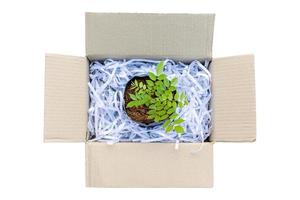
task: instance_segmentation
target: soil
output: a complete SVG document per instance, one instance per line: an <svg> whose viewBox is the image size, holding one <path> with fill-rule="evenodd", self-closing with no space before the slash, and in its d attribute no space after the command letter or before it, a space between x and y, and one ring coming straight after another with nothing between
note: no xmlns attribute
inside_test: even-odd
<svg viewBox="0 0 300 200"><path fill-rule="evenodd" d="M148 117L147 112L150 110L145 106L143 104L143 106L127 108L127 104L131 101L129 94L133 94L135 93L134 89L131 89L131 84L136 80L139 82L144 82L146 85L146 80L149 80L149 77L136 77L132 79L127 83L125 90L124 98L125 102L125 110L128 116L133 120L137 122L142 123L147 125L152 123L155 121L151 119L148 119Z"/></svg>

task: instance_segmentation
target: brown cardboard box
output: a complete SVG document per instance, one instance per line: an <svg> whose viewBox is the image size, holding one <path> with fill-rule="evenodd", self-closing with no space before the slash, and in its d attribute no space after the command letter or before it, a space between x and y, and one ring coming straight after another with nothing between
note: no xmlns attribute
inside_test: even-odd
<svg viewBox="0 0 300 200"><path fill-rule="evenodd" d="M86 142L86 185L90 187L213 187L213 142L251 142L256 140L255 86L254 73L254 57L249 55L212 59L212 47L214 23L214 15L210 14L148 14L86 13L86 57L81 57L47 54L45 62L46 66L45 77L45 107L44 142ZM146 58L159 59L168 58L184 61L211 59L210 70L212 74L212 84L213 98L211 103L213 110L213 131L209 141L204 143L181 143L178 150L174 150L174 144L164 143L119 143L112 145L104 143L87 141L87 112L89 99L88 94L88 66L89 60L106 58Z"/></svg>

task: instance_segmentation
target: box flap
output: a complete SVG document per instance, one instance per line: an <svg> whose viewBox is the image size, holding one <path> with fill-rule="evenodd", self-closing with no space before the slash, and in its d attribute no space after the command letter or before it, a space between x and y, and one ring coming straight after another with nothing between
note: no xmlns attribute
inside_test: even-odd
<svg viewBox="0 0 300 200"><path fill-rule="evenodd" d="M173 149L175 144L167 143L118 143L113 145L109 145L105 143L95 142L88 142L86 145L86 183L88 187L212 187L213 183L213 143L207 143L198 144L194 143L181 143L178 150ZM198 152L193 154L192 152L199 149L202 144L202 149Z"/></svg>
<svg viewBox="0 0 300 200"><path fill-rule="evenodd" d="M62 142L76 142L85 141L86 135L87 123L88 95L87 85L88 79L88 72L87 61L85 57L79 57L47 54L45 58L45 90L44 125L44 142L50 142L55 141Z"/></svg>
<svg viewBox="0 0 300 200"><path fill-rule="evenodd" d="M214 23L214 14L157 14L101 13L86 13L86 54L90 60L105 58L150 58L154 59L165 58L169 58L182 61L196 59L210 59L212 54L212 47Z"/></svg>
<svg viewBox="0 0 300 200"><path fill-rule="evenodd" d="M239 56L223 58L213 59L210 69L212 74L212 88L213 96L211 104L213 111L213 130L211 138L211 141L237 142L242 141L248 142L249 141L255 141L256 137L256 111L255 88L254 55L245 55L243 56Z"/></svg>

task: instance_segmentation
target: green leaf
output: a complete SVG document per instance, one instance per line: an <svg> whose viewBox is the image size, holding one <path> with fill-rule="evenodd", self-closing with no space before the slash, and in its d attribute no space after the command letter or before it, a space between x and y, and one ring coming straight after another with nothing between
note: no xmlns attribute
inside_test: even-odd
<svg viewBox="0 0 300 200"><path fill-rule="evenodd" d="M150 119L154 119L156 117L152 115L150 115L146 118Z"/></svg>
<svg viewBox="0 0 300 200"><path fill-rule="evenodd" d="M171 107L172 106L172 102L169 101L167 104L168 107Z"/></svg>
<svg viewBox="0 0 300 200"><path fill-rule="evenodd" d="M180 124L185 121L184 119L180 118L176 120L175 119L174 124Z"/></svg>
<svg viewBox="0 0 300 200"><path fill-rule="evenodd" d="M161 106L161 102L159 101L158 100L155 104L156 108L157 107Z"/></svg>
<svg viewBox="0 0 300 200"><path fill-rule="evenodd" d="M140 89L141 88L143 88L143 83L141 81L139 84Z"/></svg>
<svg viewBox="0 0 300 200"><path fill-rule="evenodd" d="M149 115L153 115L157 112L155 110L151 110L146 113Z"/></svg>
<svg viewBox="0 0 300 200"><path fill-rule="evenodd" d="M171 102L173 99L173 94L171 92L168 97L168 98Z"/></svg>
<svg viewBox="0 0 300 200"><path fill-rule="evenodd" d="M164 94L166 94L168 96L172 93L168 90L164 90Z"/></svg>
<svg viewBox="0 0 300 200"><path fill-rule="evenodd" d="M167 78L164 78L163 82L164 80L164 85L167 87L171 86L170 85L170 83L168 79Z"/></svg>
<svg viewBox="0 0 300 200"><path fill-rule="evenodd" d="M164 92L163 88L159 87L158 89L157 87L157 91L159 95L157 96L159 96Z"/></svg>
<svg viewBox="0 0 300 200"><path fill-rule="evenodd" d="M134 85L136 88L138 86L138 82L135 78Z"/></svg>
<svg viewBox="0 0 300 200"><path fill-rule="evenodd" d="M175 103L173 100L172 105L175 110L177 107L176 101Z"/></svg>
<svg viewBox="0 0 300 200"><path fill-rule="evenodd" d="M169 125L165 130L167 133L173 130L173 126L171 125Z"/></svg>
<svg viewBox="0 0 300 200"><path fill-rule="evenodd" d="M162 86L163 84L161 80L157 81L155 83L156 86Z"/></svg>
<svg viewBox="0 0 300 200"><path fill-rule="evenodd" d="M153 81L149 80L146 80L147 84L150 86L154 86L154 85Z"/></svg>
<svg viewBox="0 0 300 200"><path fill-rule="evenodd" d="M163 123L163 128L165 128L169 125L171 121L170 120L166 120L164 124Z"/></svg>
<svg viewBox="0 0 300 200"><path fill-rule="evenodd" d="M156 81L156 75L154 73L150 72L148 74L151 80Z"/></svg>
<svg viewBox="0 0 300 200"><path fill-rule="evenodd" d="M166 112L169 114L171 114L175 112L175 108L171 107L173 108L171 108Z"/></svg>
<svg viewBox="0 0 300 200"><path fill-rule="evenodd" d="M156 107L157 112L158 111L161 110L165 107L162 105L158 107Z"/></svg>
<svg viewBox="0 0 300 200"><path fill-rule="evenodd" d="M172 86L168 89L170 89L170 91L175 91L176 89L176 87Z"/></svg>
<svg viewBox="0 0 300 200"><path fill-rule="evenodd" d="M158 77L159 80L164 80L166 77L166 75L164 74L160 74Z"/></svg>
<svg viewBox="0 0 300 200"><path fill-rule="evenodd" d="M146 93L145 95L145 99L148 101L152 100L151 99L151 96L148 96L150 95Z"/></svg>
<svg viewBox="0 0 300 200"><path fill-rule="evenodd" d="M165 93L166 89L166 88L163 84L159 86Z"/></svg>
<svg viewBox="0 0 300 200"><path fill-rule="evenodd" d="M162 61L157 65L156 70L157 75L160 75L162 73L164 66L164 62Z"/></svg>
<svg viewBox="0 0 300 200"><path fill-rule="evenodd" d="M167 97L164 93L162 96L161 94L161 100L164 101L168 98Z"/></svg>
<svg viewBox="0 0 300 200"><path fill-rule="evenodd" d="M178 79L176 77L171 80L171 85L176 86L176 85L178 81Z"/></svg>
<svg viewBox="0 0 300 200"><path fill-rule="evenodd" d="M136 96L133 94L129 94L130 98L133 100L137 100Z"/></svg>
<svg viewBox="0 0 300 200"><path fill-rule="evenodd" d="M175 119L179 116L178 115L177 113L173 113L170 117L170 119Z"/></svg>
<svg viewBox="0 0 300 200"><path fill-rule="evenodd" d="M184 133L184 128L178 125L179 126L175 126L174 129L176 132L177 133L181 134Z"/></svg>
<svg viewBox="0 0 300 200"><path fill-rule="evenodd" d="M134 101L136 102L135 105L138 106L142 105L142 100L136 100L138 101Z"/></svg>
<svg viewBox="0 0 300 200"><path fill-rule="evenodd" d="M167 119L169 116L170 115L166 114L160 117L160 121Z"/></svg>
<svg viewBox="0 0 300 200"><path fill-rule="evenodd" d="M177 101L179 97L179 95L177 91L174 97L175 100Z"/></svg>
<svg viewBox="0 0 300 200"><path fill-rule="evenodd" d="M136 99L140 99L141 97L139 93L136 93L135 95Z"/></svg>
<svg viewBox="0 0 300 200"><path fill-rule="evenodd" d="M155 122L159 122L160 121L160 117L158 116L156 116L154 120Z"/></svg>
<svg viewBox="0 0 300 200"><path fill-rule="evenodd" d="M164 110L162 110L158 112L158 115L162 116L167 112Z"/></svg>
<svg viewBox="0 0 300 200"><path fill-rule="evenodd" d="M127 104L127 108L130 108L136 106L136 101L132 101Z"/></svg>
<svg viewBox="0 0 300 200"><path fill-rule="evenodd" d="M157 107L153 104L149 106L149 108L155 110L156 108Z"/></svg>
<svg viewBox="0 0 300 200"><path fill-rule="evenodd" d="M185 106L186 105L188 105L188 103L189 103L187 99L184 101Z"/></svg>
<svg viewBox="0 0 300 200"><path fill-rule="evenodd" d="M185 106L184 105L182 102L179 102L179 106L181 109Z"/></svg>

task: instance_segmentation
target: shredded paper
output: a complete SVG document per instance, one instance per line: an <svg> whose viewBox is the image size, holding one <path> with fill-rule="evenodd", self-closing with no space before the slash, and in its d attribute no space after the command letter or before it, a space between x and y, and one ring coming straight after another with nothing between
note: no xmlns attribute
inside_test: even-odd
<svg viewBox="0 0 300 200"><path fill-rule="evenodd" d="M124 93L126 85L132 78L136 77L147 76L149 71L155 72L157 64L161 61L155 60L138 59L124 60L116 60L108 59L104 61L93 61L90 63L89 76L90 80L88 84L89 86L90 106L88 112L88 121L89 139L95 141L104 141L108 143L125 142L174 142L178 145L178 142L203 142L207 139L211 132L211 110L209 105L211 97L211 76L208 70L209 65L209 61L205 61L201 62L196 60L188 64L173 61L168 59L164 60L164 72L170 80L175 77L178 77L177 91L184 91L190 103L182 109L177 108L177 114L186 121L182 125L185 130L184 134L179 135L174 131L167 134L161 124L153 126L144 126L134 121L128 117L125 111Z"/></svg>

